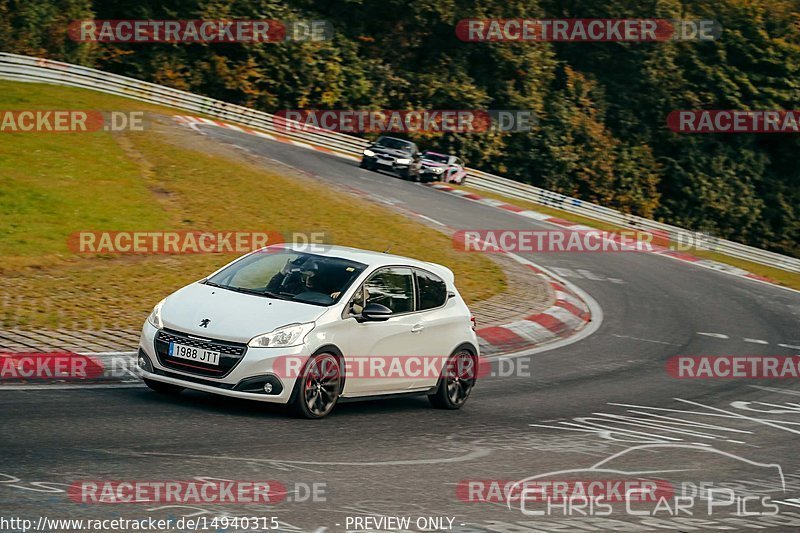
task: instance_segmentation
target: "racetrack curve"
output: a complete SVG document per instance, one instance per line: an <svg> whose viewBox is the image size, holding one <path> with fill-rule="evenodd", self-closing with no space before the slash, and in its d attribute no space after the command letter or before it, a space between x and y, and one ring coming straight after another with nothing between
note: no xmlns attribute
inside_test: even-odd
<svg viewBox="0 0 800 533"><path fill-rule="evenodd" d="M343 404L323 422L287 419L280 409L188 392L176 398L161 397L143 388L120 388L3 392L2 422L0 441L0 515L68 517L218 515L277 516L287 529L344 531L347 516L407 515L452 517L455 529L505 531L620 530L624 525L603 517L559 512L547 517L532 517L501 504L465 503L455 493L459 482L472 479L516 480L566 469L582 469L641 443L666 443L674 446L624 453L617 477L640 471L686 470L669 476L672 482L745 482L768 477L779 490L768 493L781 510L777 516L734 516L733 507L708 511L698 505L693 516L631 516L615 505L613 518L624 522L628 530L716 530L723 526L736 530L797 530L800 526L800 507L790 499L800 496L798 445L800 389L797 381L675 380L665 372L665 362L673 355L792 355L800 353L800 293L643 253L564 253L521 255L561 275L593 297L603 309L603 323L593 335L577 343L519 359L529 366L531 376L488 377L480 381L465 409L453 413L429 409L423 397ZM205 135L307 172L331 187L353 187L387 204L398 205L457 229L554 229L548 225L383 174L363 170L349 160L216 127L201 127ZM198 477L277 480L290 487L296 482L325 484L325 502L285 501L272 509L243 505L159 509L160 504L78 506L63 495L64 485L45 485L50 491L32 490L31 482L68 483L82 479L188 479ZM753 463L781 465L784 484L771 471ZM722 453L702 452L701 445Z"/></svg>

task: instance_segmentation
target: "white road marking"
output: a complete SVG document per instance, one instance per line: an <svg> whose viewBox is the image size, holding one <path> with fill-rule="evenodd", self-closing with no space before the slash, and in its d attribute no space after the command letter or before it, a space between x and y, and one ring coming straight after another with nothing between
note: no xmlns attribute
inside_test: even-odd
<svg viewBox="0 0 800 533"><path fill-rule="evenodd" d="M697 332L697 335L707 336L710 337L722 339L729 339L728 335L717 333L701 332Z"/></svg>
<svg viewBox="0 0 800 533"><path fill-rule="evenodd" d="M518 215L536 220L544 220L551 217L548 215L546 215L533 211L528 210L517 213Z"/></svg>
<svg viewBox="0 0 800 533"><path fill-rule="evenodd" d="M577 277L579 278L582 277L570 269L566 268L558 267L550 267L551 270L555 272L559 275L563 277Z"/></svg>
<svg viewBox="0 0 800 533"><path fill-rule="evenodd" d="M423 219L441 226L446 227L446 224L443 223L439 221L425 215L419 214L417 212L416 216Z"/></svg>
<svg viewBox="0 0 800 533"><path fill-rule="evenodd" d="M384 204L393 206L398 204L398 202L392 199L382 196L380 195L374 194L369 196L373 197L372 198Z"/></svg>
<svg viewBox="0 0 800 533"><path fill-rule="evenodd" d="M780 343L778 346L781 347L785 348L794 349L800 350L800 346Z"/></svg>
<svg viewBox="0 0 800 533"><path fill-rule="evenodd" d="M733 416L733 417L751 421L791 433L800 435L800 430L796 430L779 425L771 420L767 420L754 417L747 416L711 406L696 402L679 398L675 398L675 400L681 402L700 407L704 407L707 409Z"/></svg>
<svg viewBox="0 0 800 533"><path fill-rule="evenodd" d="M758 344L763 345L767 345L770 344L766 341L758 339L747 338L743 338L744 342Z"/></svg>
<svg viewBox="0 0 800 533"><path fill-rule="evenodd" d="M576 272L587 279L595 281L601 281L605 279L601 277L600 277L588 270L582 269L576 269Z"/></svg>
<svg viewBox="0 0 800 533"><path fill-rule="evenodd" d="M666 345L678 345L678 344L662 341L647 339L629 336L624 335L612 334L612 336L619 338L623 338L633 340L645 342L661 344Z"/></svg>
<svg viewBox="0 0 800 533"><path fill-rule="evenodd" d="M773 500L773 503L780 504L792 507L800 507L800 499L793 499L791 500Z"/></svg>
<svg viewBox="0 0 800 533"><path fill-rule="evenodd" d="M574 269L563 267L548 267L560 276L567 278L580 278L593 281L617 283L623 285L626 281L616 278L607 278L601 275L593 273L592 271L585 269Z"/></svg>
<svg viewBox="0 0 800 533"><path fill-rule="evenodd" d="M505 204L505 202L497 200L490 198L483 198L480 202L486 205L488 205L494 207L500 206Z"/></svg>

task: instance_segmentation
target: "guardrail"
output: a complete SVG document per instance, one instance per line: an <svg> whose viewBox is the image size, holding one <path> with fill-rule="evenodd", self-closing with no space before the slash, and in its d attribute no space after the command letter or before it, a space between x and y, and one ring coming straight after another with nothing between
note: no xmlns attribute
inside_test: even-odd
<svg viewBox="0 0 800 533"><path fill-rule="evenodd" d="M324 130L298 131L284 127L287 121L271 114L182 91L82 66L15 54L0 53L0 79L56 84L89 89L200 114L274 133L295 140L324 147L342 153L358 156L370 142L354 136ZM467 169L470 185L476 188L566 211L592 219L632 229L658 232L676 242L690 243L697 248L716 251L725 255L793 272L800 272L800 259L790 257L625 213L474 169Z"/></svg>

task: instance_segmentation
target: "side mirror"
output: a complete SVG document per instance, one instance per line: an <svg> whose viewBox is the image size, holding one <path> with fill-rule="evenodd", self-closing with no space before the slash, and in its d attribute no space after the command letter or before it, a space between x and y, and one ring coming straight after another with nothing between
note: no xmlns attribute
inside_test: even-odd
<svg viewBox="0 0 800 533"><path fill-rule="evenodd" d="M392 314L392 310L383 305L375 303L370 303L365 306L362 311L361 316L364 321L384 321L389 319Z"/></svg>

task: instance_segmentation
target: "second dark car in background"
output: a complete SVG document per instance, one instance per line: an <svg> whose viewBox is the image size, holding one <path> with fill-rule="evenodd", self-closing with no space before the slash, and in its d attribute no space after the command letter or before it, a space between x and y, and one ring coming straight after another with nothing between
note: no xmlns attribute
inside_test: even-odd
<svg viewBox="0 0 800 533"><path fill-rule="evenodd" d="M419 181L421 164L419 148L413 142L392 137L382 136L373 144L364 149L360 166L361 168L391 172L405 179Z"/></svg>

